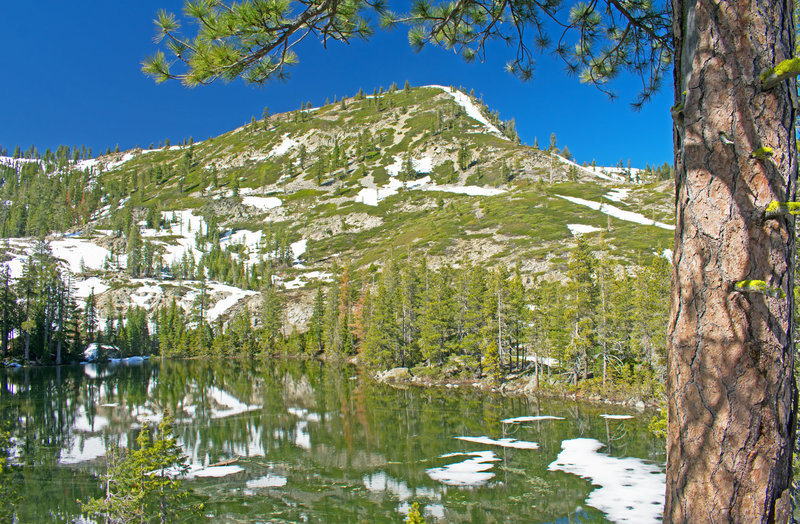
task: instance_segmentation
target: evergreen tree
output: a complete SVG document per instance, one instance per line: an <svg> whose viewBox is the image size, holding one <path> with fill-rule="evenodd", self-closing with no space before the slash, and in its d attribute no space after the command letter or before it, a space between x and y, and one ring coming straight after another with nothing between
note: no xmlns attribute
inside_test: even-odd
<svg viewBox="0 0 800 524"><path fill-rule="evenodd" d="M309 321L308 340L307 347L311 348L316 353L321 353L324 348L324 342L325 300L323 288L319 287L315 296L313 306L312 315Z"/></svg>
<svg viewBox="0 0 800 524"><path fill-rule="evenodd" d="M262 291L261 319L263 331L261 348L263 353L270 354L277 352L280 349L283 338L283 305L282 298L275 286L270 279L266 286Z"/></svg>
<svg viewBox="0 0 800 524"><path fill-rule="evenodd" d="M170 522L196 514L198 508L188 503L188 493L182 489L181 483L177 476L188 471L187 458L175 439L169 417L159 424L155 438L151 440L149 428L143 428L136 439L137 449L126 450L111 446L107 453L108 472L102 477L105 485L105 497L96 499L92 498L82 504L82 511L111 523L148 522Z"/></svg>
<svg viewBox="0 0 800 524"><path fill-rule="evenodd" d="M94 342L94 334L97 327L97 305L94 296L94 289L93 287L86 299L86 305L84 309L84 322L86 326L86 342Z"/></svg>
<svg viewBox="0 0 800 524"><path fill-rule="evenodd" d="M130 275L134 277L140 276L142 268L142 255L141 251L142 245L141 235L138 224L134 223L131 223L128 236L127 247L127 268Z"/></svg>
<svg viewBox="0 0 800 524"><path fill-rule="evenodd" d="M398 322L396 293L397 289L397 275L393 265L390 261L384 268L380 278L372 305L368 328L363 341L361 353L366 362L374 366L385 367L394 367L400 354L401 336Z"/></svg>
<svg viewBox="0 0 800 524"><path fill-rule="evenodd" d="M422 309L420 317L420 331L419 340L421 356L433 364L441 365L452 351L452 338L454 327L454 307L451 276L447 270L435 272L428 272L426 286L423 297Z"/></svg>
<svg viewBox="0 0 800 524"><path fill-rule="evenodd" d="M465 171L469 166L471 162L471 153L468 144L464 141L462 141L459 148L457 161L460 170Z"/></svg>
<svg viewBox="0 0 800 524"><path fill-rule="evenodd" d="M596 260L588 244L583 236L579 235L576 239L576 244L570 254L567 273L570 280L568 288L570 299L570 314L572 318L573 332L568 355L573 376L573 380L577 381L579 374L583 378L587 378L590 365L590 360L596 341L596 334L595 313L598 301L598 292L596 284Z"/></svg>

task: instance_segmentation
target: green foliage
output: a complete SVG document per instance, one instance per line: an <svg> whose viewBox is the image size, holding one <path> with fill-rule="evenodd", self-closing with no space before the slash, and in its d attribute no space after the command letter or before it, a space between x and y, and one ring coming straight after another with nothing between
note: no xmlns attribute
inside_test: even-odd
<svg viewBox="0 0 800 524"><path fill-rule="evenodd" d="M667 435L667 410L666 401L660 403L658 415L652 418L648 426L648 430L655 436L662 439L666 439Z"/></svg>
<svg viewBox="0 0 800 524"><path fill-rule="evenodd" d="M783 215L788 214L796 215L800 214L800 202L787 202L771 201L769 205L766 207L765 212L767 216Z"/></svg>
<svg viewBox="0 0 800 524"><path fill-rule="evenodd" d="M773 156L773 149L767 146L763 146L751 152L750 156L761 161L764 161Z"/></svg>
<svg viewBox="0 0 800 524"><path fill-rule="evenodd" d="M786 294L782 289L768 285L762 280L742 280L744 281L739 281L734 284L734 288L736 291L747 292L760 293L777 298L785 298Z"/></svg>
<svg viewBox="0 0 800 524"><path fill-rule="evenodd" d="M169 419L165 418L159 425L155 438L151 439L149 429L143 428L136 439L137 449L125 449L111 446L107 453L108 470L102 478L105 486L105 498L93 498L81 504L83 512L109 523L146 522L169 522L195 514L200 508L188 503L188 493L181 488L181 482L177 477L188 470L187 458L175 441Z"/></svg>
<svg viewBox="0 0 800 524"><path fill-rule="evenodd" d="M425 524L425 522L420 511L419 507L419 503L414 502L409 509L405 521L408 524Z"/></svg>

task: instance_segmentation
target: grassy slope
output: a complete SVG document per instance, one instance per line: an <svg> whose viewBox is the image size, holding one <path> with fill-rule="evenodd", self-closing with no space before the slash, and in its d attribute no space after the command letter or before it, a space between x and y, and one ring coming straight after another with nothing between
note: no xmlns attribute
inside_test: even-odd
<svg viewBox="0 0 800 524"><path fill-rule="evenodd" d="M423 88L384 94L379 108L372 99L350 99L308 112L296 112L273 116L194 145L193 165L183 179L183 194L178 191L185 150L163 150L140 155L104 175L119 180L142 174L155 165L163 165L172 173L159 183L152 181L141 188L140 197L128 205L155 206L162 210L201 207L207 199L199 191L211 184L211 165L216 165L219 192L230 188L235 177L240 187L278 193L287 209L286 224L295 239L300 238L299 229L312 227L319 220L364 213L381 221L379 226L359 231L348 229L309 244L308 259L321 259L337 252L360 265L377 261L388 251L409 246L429 254L457 258L464 256L455 247L472 241L478 250L488 242L500 244L489 260L511 262L549 257L551 269L563 270L572 238L566 224L580 223L606 229L608 220L605 214L556 198L557 193L600 201L610 186L595 180L565 181L563 172L553 185L536 180L538 173L546 179L546 170L532 166L510 183L507 194L491 197L477 197L438 192L404 191L373 207L351 201L367 175L380 185L389 179L383 166L393 163L393 157L437 148L453 157L452 167L460 141L468 141L474 164L463 177L475 179L477 170L488 185L498 185L502 163L524 162L541 153L491 135L465 132L478 128L449 97L437 89ZM588 235L598 249L603 245L622 262L643 262L672 244L673 232L612 219L610 231ZM262 158L287 136L309 143L305 170L295 167L291 181L304 180L315 186L312 165L319 151L331 151L331 137L338 137L339 147L348 151L349 165L333 172L338 181L331 183L328 175L323 186L290 190L285 196L276 183L287 165L299 163L297 147L278 158ZM670 210L671 190L669 184L634 185L625 203L609 203L661 221L673 222ZM356 134L366 129L385 138L377 154L360 163L355 157ZM248 220L228 218L228 224L248 224L250 228L269 227L255 210ZM439 165L432 176L439 177L451 169ZM448 123L443 129L436 124L440 119Z"/></svg>

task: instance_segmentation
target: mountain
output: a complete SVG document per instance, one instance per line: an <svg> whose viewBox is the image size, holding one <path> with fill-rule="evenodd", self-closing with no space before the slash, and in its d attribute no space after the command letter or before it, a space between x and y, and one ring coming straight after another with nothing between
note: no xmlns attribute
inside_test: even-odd
<svg viewBox="0 0 800 524"><path fill-rule="evenodd" d="M379 267L388 256L424 257L430 267L468 263L519 268L525 274L565 279L568 253L577 234L616 263L619 271L664 255L673 242L673 186L659 171L580 165L562 156L557 146L546 150L519 144L512 122L504 123L472 96L452 87L392 88L386 91L358 95L314 108L310 104L290 113L268 115L215 138L107 154L90 159L62 151L29 158L0 157L2 232L7 238L2 261L12 280L21 278L26 260L35 249L34 236L47 236L52 253L69 272L80 308L92 293L101 317L138 305L150 311L175 299L187 312L200 300L206 300L206 321L227 322L235 311L249 307L257 317L265 280L277 283L287 305L288 330L306 328L316 288L346 264L355 269ZM199 282L197 267L201 261L209 282Z"/></svg>

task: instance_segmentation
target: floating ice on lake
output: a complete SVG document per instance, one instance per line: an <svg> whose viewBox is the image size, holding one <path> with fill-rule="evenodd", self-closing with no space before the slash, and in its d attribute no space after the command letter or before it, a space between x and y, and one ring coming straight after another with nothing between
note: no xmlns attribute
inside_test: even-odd
<svg viewBox="0 0 800 524"><path fill-rule="evenodd" d="M660 521L663 510L664 495L666 488L665 475L660 467L637 458L630 457L618 458L597 452L604 444L594 439L578 438L562 441L562 450L554 461L547 468L551 471L561 471L579 476L600 487L591 492L586 500L587 504L604 512L609 520L619 523L643 523Z"/></svg>
<svg viewBox="0 0 800 524"><path fill-rule="evenodd" d="M503 423L510 423L533 422L545 420L564 420L564 418L562 417L546 415L541 415L537 416L523 416L512 418L504 419L500 421Z"/></svg>
<svg viewBox="0 0 800 524"><path fill-rule="evenodd" d="M539 447L538 442L522 441L511 438L503 438L495 440L485 436L473 437L460 436L454 438L464 441L482 444L494 445L502 447L520 449L538 449Z"/></svg>
<svg viewBox="0 0 800 524"><path fill-rule="evenodd" d="M246 481L246 487L250 489L282 487L287 484L287 478L282 476L269 474L259 478Z"/></svg>
<svg viewBox="0 0 800 524"><path fill-rule="evenodd" d="M453 463L440 467L427 469L426 472L431 479L435 480L447 485L467 487L481 486L490 480L495 476L494 473L488 472L493 466L493 462L501 460L496 457L493 451L480 451L469 453L453 453L439 456L442 458L448 458L456 456L467 456L471 457L461 462Z"/></svg>
<svg viewBox="0 0 800 524"><path fill-rule="evenodd" d="M229 465L225 466L211 466L192 472L192 476L203 478L216 478L226 476L244 471L243 467L235 465Z"/></svg>

